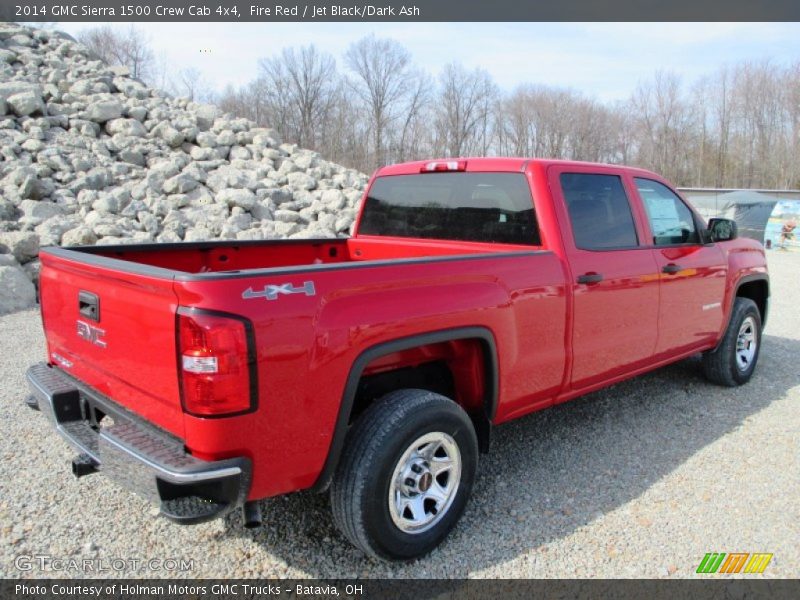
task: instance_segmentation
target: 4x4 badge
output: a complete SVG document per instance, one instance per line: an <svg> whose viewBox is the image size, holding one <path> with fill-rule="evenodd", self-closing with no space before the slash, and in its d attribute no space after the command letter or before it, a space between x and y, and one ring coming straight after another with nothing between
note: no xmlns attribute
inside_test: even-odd
<svg viewBox="0 0 800 600"><path fill-rule="evenodd" d="M313 281L305 281L302 286L295 286L289 283L278 285L266 285L261 291L254 291L251 287L244 291L242 295L242 299L265 298L268 300L276 300L280 295L301 294L308 296L315 296L315 290Z"/></svg>

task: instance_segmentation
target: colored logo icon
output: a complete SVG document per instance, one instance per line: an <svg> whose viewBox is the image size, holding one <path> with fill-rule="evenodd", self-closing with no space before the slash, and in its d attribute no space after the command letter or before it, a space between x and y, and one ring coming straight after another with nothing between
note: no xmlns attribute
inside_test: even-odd
<svg viewBox="0 0 800 600"><path fill-rule="evenodd" d="M697 573L708 574L728 574L747 573L758 574L763 573L773 557L773 553L706 553L696 571Z"/></svg>

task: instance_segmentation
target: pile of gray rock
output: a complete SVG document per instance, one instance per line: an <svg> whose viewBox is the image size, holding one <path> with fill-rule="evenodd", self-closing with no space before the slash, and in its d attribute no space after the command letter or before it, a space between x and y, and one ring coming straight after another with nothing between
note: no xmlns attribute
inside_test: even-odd
<svg viewBox="0 0 800 600"><path fill-rule="evenodd" d="M223 113L216 107L169 96L129 76L128 68L106 65L66 34L0 22L0 314L32 305L38 273L37 251L41 246L193 241L216 239L252 240L291 237L333 237L348 235L368 176L327 161L313 151L282 143L275 131Z"/></svg>

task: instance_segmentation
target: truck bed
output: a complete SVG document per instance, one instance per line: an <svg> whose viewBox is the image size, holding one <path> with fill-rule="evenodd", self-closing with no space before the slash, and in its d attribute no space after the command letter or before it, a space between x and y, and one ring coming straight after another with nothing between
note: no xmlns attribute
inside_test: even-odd
<svg viewBox="0 0 800 600"><path fill-rule="evenodd" d="M50 248L42 250L42 314L47 335L48 362L100 395L180 439L193 456L206 461L250 455L249 441L257 433L271 461L253 474L253 497L263 497L311 486L318 476L332 435L348 371L364 348L406 336L478 325L507 338L519 328L535 331L542 344L508 352L509 399L498 419L528 401L552 396L562 382L564 355L565 274L557 255L540 247L360 236L348 239L203 242L199 243L68 248ZM183 411L177 369L176 318L181 307L213 314L235 315L253 324L259 410L222 419L196 417ZM93 321L78 310L84 292L97 296L99 318ZM305 431L310 438L303 456L287 454L298 431ZM545 374L537 377L534 395L526 388L525 398L519 397L531 367ZM521 318L523 307L537 303L536 323ZM285 410L284 398L292 398L293 411ZM283 471L291 468L296 473L287 480Z"/></svg>
<svg viewBox="0 0 800 600"><path fill-rule="evenodd" d="M201 242L197 243L151 244L108 246L90 246L75 248L47 248L45 253L89 265L111 268L161 278L185 280L198 278L205 279L209 274L239 276L247 276L252 271L276 270L283 272L326 266L354 266L373 261L391 261L504 253L518 251L532 251L531 246L502 245L487 243L429 240L421 240L361 236L347 239L317 239Z"/></svg>

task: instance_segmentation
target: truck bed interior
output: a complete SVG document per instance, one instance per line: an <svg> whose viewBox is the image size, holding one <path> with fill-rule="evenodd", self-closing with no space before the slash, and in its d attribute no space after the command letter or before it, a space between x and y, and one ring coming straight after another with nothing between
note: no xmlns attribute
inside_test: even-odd
<svg viewBox="0 0 800 600"><path fill-rule="evenodd" d="M139 245L129 246L87 246L68 250L192 274L230 272L276 268L309 266L335 263L448 256L537 250L533 247L507 244L359 236L350 239L234 241Z"/></svg>

